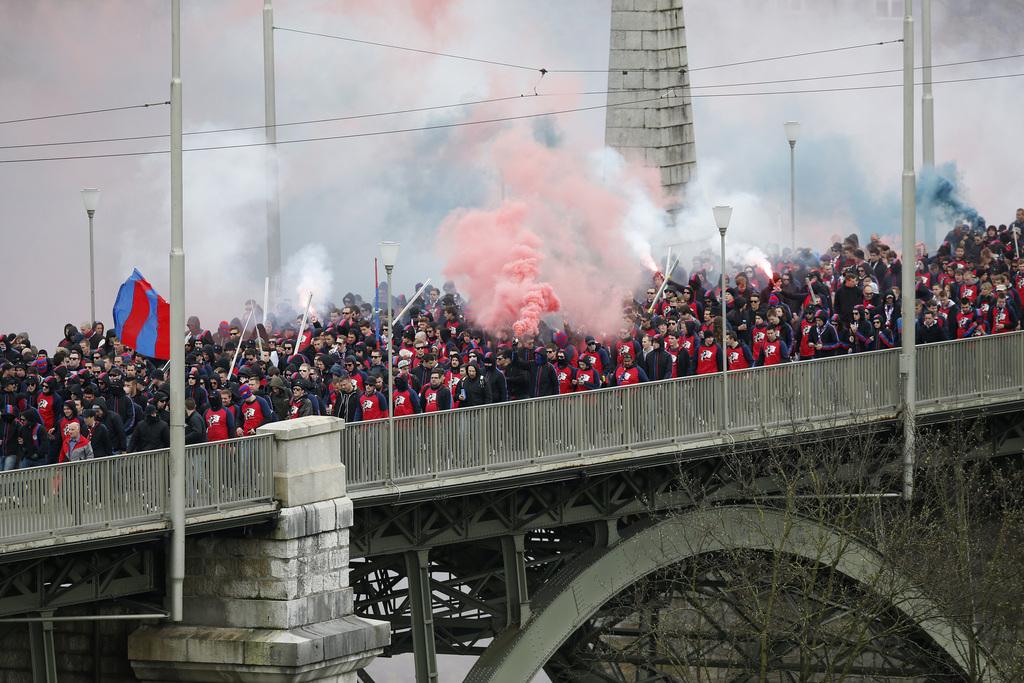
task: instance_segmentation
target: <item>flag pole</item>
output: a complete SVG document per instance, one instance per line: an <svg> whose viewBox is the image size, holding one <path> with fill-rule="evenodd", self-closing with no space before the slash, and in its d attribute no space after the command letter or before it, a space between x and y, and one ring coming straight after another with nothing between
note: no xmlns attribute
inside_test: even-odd
<svg viewBox="0 0 1024 683"><path fill-rule="evenodd" d="M297 355L300 351L300 347L304 331L307 321L308 314L311 303L314 294L310 291L308 296L307 301L301 321L298 336L295 345L295 352Z"/></svg>
<svg viewBox="0 0 1024 683"><path fill-rule="evenodd" d="M419 290L412 297L407 304L394 319L391 324L392 328L399 321L412 306L423 294L430 283L429 277L421 286Z"/></svg>
<svg viewBox="0 0 1024 683"><path fill-rule="evenodd" d="M379 285L378 258L374 257L374 264L375 293L374 308L375 332L376 340L379 348L381 338L380 314L379 293Z"/></svg>
<svg viewBox="0 0 1024 683"><path fill-rule="evenodd" d="M239 336L239 340L236 346L231 365L229 369L229 377L235 374L235 367L237 360L248 325L254 316L254 311L252 308L244 324Z"/></svg>

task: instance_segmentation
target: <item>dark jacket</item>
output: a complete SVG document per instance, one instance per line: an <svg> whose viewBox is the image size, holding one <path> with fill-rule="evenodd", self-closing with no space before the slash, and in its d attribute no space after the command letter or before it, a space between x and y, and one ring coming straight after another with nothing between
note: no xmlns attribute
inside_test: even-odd
<svg viewBox="0 0 1024 683"><path fill-rule="evenodd" d="M672 357L668 352L660 348L656 348L650 352L644 360L643 367L650 381L655 381L672 378Z"/></svg>
<svg viewBox="0 0 1024 683"><path fill-rule="evenodd" d="M490 404L492 399L490 387L486 379L482 375L478 375L476 379L465 378L459 384L459 393L458 397L460 408L471 407L475 407Z"/></svg>
<svg viewBox="0 0 1024 683"><path fill-rule="evenodd" d="M348 422L356 422L362 419L359 391L354 391L347 393L339 391L332 407L332 415Z"/></svg>
<svg viewBox="0 0 1024 683"><path fill-rule="evenodd" d="M185 441L186 445L196 444L205 442L206 438L206 425L202 415L197 408L191 415L186 415L185 424Z"/></svg>
<svg viewBox="0 0 1024 683"><path fill-rule="evenodd" d="M137 424L130 440L130 452L138 452L162 449L169 447L169 428L167 424L155 416L148 416Z"/></svg>
<svg viewBox="0 0 1024 683"><path fill-rule="evenodd" d="M497 403L509 400L509 393L505 376L501 371L492 366L486 366L484 372L484 376L489 388L492 403Z"/></svg>
<svg viewBox="0 0 1024 683"><path fill-rule="evenodd" d="M95 420L92 429L88 430L86 436L93 447L94 457L105 457L113 454L113 443L108 430L104 424L99 420Z"/></svg>
<svg viewBox="0 0 1024 683"><path fill-rule="evenodd" d="M532 397L541 397L558 395L559 391L557 377L557 373L554 367L551 363L545 361L542 365L533 364L530 384Z"/></svg>
<svg viewBox="0 0 1024 683"><path fill-rule="evenodd" d="M852 312L855 307L863 303L863 293L860 286L848 287L844 284L836 292L834 296L834 310L839 315L842 322L849 324L852 320Z"/></svg>
<svg viewBox="0 0 1024 683"><path fill-rule="evenodd" d="M528 398L532 396L531 377L530 367L518 358L518 355L514 354L512 358L511 363L505 371L506 386L509 400L516 400Z"/></svg>

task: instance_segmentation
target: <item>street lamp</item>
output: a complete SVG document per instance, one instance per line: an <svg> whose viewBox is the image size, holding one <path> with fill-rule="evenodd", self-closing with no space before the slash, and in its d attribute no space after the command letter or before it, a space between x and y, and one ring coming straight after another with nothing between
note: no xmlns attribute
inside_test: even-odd
<svg viewBox="0 0 1024 683"><path fill-rule="evenodd" d="M733 210L731 206L714 206L713 210L714 218L720 234L721 242L721 337L719 341L722 358L722 395L723 419L722 423L723 433L727 430L729 418L727 379L728 363L725 339L727 326L726 319L727 308L725 296L726 290L726 234Z"/></svg>
<svg viewBox="0 0 1024 683"><path fill-rule="evenodd" d="M784 124L785 133L790 146L791 176L791 248L795 251L795 147L800 131L800 124L795 121L789 121Z"/></svg>
<svg viewBox="0 0 1024 683"><path fill-rule="evenodd" d="M913 0L904 1L903 107L902 231L901 276L901 316L902 320L900 370L904 393L903 406L904 447L903 456L903 498L909 501L913 497L915 458L916 385L916 320L915 316L916 258L915 250L916 236L916 178L914 164L914 46Z"/></svg>
<svg viewBox="0 0 1024 683"><path fill-rule="evenodd" d="M90 274L91 321L94 328L96 321L95 300L94 256L94 236L93 225L94 215L98 206L100 195L100 190L95 188L86 188L81 191L82 201L88 217L89 225Z"/></svg>
<svg viewBox="0 0 1024 683"><path fill-rule="evenodd" d="M394 336L393 332L392 293L392 274L398 255L400 244L392 241L382 241L379 245L382 262L385 268L388 289L387 296L387 315L388 327L387 331L388 383L389 450L390 472L393 479L395 471L395 447L393 406L394 402L393 391L393 374L394 370L393 347Z"/></svg>

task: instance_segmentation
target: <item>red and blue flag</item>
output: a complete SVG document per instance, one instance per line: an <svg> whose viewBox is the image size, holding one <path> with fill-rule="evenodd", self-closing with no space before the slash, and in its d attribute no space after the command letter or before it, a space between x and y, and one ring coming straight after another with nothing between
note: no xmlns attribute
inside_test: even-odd
<svg viewBox="0 0 1024 683"><path fill-rule="evenodd" d="M153 288L137 269L133 269L133 273L120 287L113 310L115 329L118 338L126 345L131 347L139 354L162 360L170 360L170 319L169 304Z"/></svg>

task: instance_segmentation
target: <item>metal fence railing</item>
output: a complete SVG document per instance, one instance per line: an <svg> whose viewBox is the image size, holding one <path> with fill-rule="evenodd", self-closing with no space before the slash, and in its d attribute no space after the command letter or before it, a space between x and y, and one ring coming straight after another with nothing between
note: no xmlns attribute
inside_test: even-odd
<svg viewBox="0 0 1024 683"><path fill-rule="evenodd" d="M342 433L342 456L349 488L364 491L390 484L480 471L502 470L543 461L578 458L674 441L684 447L723 434L721 373L458 410L396 418L394 455L388 447L388 420L349 424ZM734 441L758 437L764 430L797 424L834 422L846 419L875 419L894 415L901 404L898 349L731 372L728 377L729 413L728 433ZM934 403L948 408L986 397L998 400L1024 400L1024 331L918 347L917 393L921 411L927 412Z"/></svg>
<svg viewBox="0 0 1024 683"><path fill-rule="evenodd" d="M0 473L0 542L5 543L68 535L76 532L124 526L169 519L169 450L163 450L100 458ZM223 510L273 500L272 434L186 447L186 514Z"/></svg>

